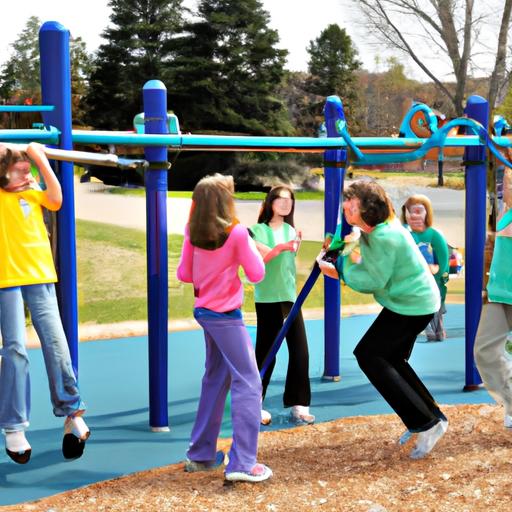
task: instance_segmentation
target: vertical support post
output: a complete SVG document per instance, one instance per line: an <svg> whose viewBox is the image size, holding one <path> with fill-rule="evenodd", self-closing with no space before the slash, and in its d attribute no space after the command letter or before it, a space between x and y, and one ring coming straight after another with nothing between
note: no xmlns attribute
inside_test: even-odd
<svg viewBox="0 0 512 512"><path fill-rule="evenodd" d="M486 231L486 175L487 167L485 146L478 146L465 148L466 172L466 211L465 234L465 297L465 320L466 344L465 371L466 375L464 391L469 391L477 388L482 382L474 361L473 349L482 307L482 295L484 264L484 255ZM489 125L489 106L487 101L482 97L474 95L468 98L465 114L480 123L487 129Z"/></svg>
<svg viewBox="0 0 512 512"><path fill-rule="evenodd" d="M39 32L42 103L55 106L53 112L43 112L44 123L53 126L60 130L59 148L67 150L73 149L72 138L71 82L69 43L69 31L58 22L50 21L43 24ZM78 376L78 315L75 219L73 162L60 162L56 173L60 181L63 194L63 204L57 215L57 264L59 279L59 285L57 289L63 325L70 351L74 372Z"/></svg>
<svg viewBox="0 0 512 512"><path fill-rule="evenodd" d="M324 370L323 379L336 381L340 379L340 327L341 307L340 284L338 280L324 276ZM325 150L324 156L325 195L324 206L324 218L325 232L335 233L339 215L340 195L343 185L347 154L346 150ZM324 108L325 124L328 137L339 137L336 124L338 120L344 120L343 104L338 96L328 96Z"/></svg>
<svg viewBox="0 0 512 512"><path fill-rule="evenodd" d="M149 368L149 417L150 426L153 431L168 431L168 263L167 208L167 147L163 146L145 147L145 157L150 166L145 175L146 197L147 280L148 298L148 346ZM167 119L167 93L165 85L159 80L150 80L143 86L144 118L145 134L168 134Z"/></svg>

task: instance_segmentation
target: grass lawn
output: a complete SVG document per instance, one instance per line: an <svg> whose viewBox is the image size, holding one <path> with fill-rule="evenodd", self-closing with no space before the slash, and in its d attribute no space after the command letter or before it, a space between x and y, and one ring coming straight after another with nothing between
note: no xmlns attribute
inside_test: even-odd
<svg viewBox="0 0 512 512"><path fill-rule="evenodd" d="M146 248L145 233L140 230L81 220L77 220L78 294L80 322L111 323L132 320L147 320L146 283ZM169 318L174 319L192 318L193 298L192 285L180 283L175 276L183 239L182 235L169 235ZM303 241L297 258L298 284L299 290L309 275L313 262L321 247L321 242ZM346 286L342 286L342 305L369 304L374 302L371 296L355 292ZM319 279L305 302L304 308L323 308L323 279ZM455 279L449 282L449 297L458 302L464 301L464 279ZM245 299L243 307L245 312L254 312L253 286L243 277L245 292Z"/></svg>

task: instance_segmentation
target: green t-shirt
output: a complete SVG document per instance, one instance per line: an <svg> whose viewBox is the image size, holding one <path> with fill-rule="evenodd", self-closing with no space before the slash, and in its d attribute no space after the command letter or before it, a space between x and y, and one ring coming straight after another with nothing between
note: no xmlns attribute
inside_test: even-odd
<svg viewBox="0 0 512 512"><path fill-rule="evenodd" d="M260 282L255 285L255 302L269 303L280 302L295 302L296 298L296 276L295 253L289 251L285 251L266 263L265 270L265 278ZM295 238L295 231L293 227L286 223L282 225L283 233L282 232L283 239L276 243L274 231L270 226L264 223L259 223L250 228L254 236L255 241L259 242L273 249L278 243L287 242Z"/></svg>
<svg viewBox="0 0 512 512"><path fill-rule="evenodd" d="M507 304L512 304L512 267L511 263L512 249L512 238L507 236L496 236L494 251L492 259L487 287L489 301Z"/></svg>
<svg viewBox="0 0 512 512"><path fill-rule="evenodd" d="M412 236L424 256L423 250L432 251L433 261L429 261L426 256L427 263L436 263L439 267L439 271L433 275L440 292L442 301L445 301L447 290L446 284L449 278L449 251L447 242L443 235L437 230L429 226L424 232L416 232L409 230Z"/></svg>
<svg viewBox="0 0 512 512"><path fill-rule="evenodd" d="M343 276L348 286L362 293L372 293L379 304L396 313L411 316L427 315L437 312L441 305L439 291L429 268L409 232L395 219L377 225L370 234L362 233L360 239L361 263L357 264L353 263L350 256L340 257L335 265L339 268L343 264Z"/></svg>

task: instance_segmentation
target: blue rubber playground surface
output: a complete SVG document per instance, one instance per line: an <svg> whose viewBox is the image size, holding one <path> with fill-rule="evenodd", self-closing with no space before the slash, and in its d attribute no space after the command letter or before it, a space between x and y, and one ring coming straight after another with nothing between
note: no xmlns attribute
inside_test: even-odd
<svg viewBox="0 0 512 512"><path fill-rule="evenodd" d="M86 418L92 433L83 457L75 461L65 461L61 455L62 419L53 417L41 350L31 349L32 404L31 423L27 436L32 446L32 459L27 465L21 466L11 461L2 448L0 452L0 506L28 501L135 472L175 463L183 460L196 410L204 364L204 342L201 330L169 333L169 399L170 433L151 433L148 426L148 375L147 338L140 337L80 344L80 383L83 396L89 407ZM341 378L339 382L322 382L323 364L323 321L306 321L310 352L310 373L312 380L312 410L319 422L350 416L381 414L392 412L359 370L352 352L358 340L374 319L373 314L342 318ZM440 404L494 403L484 389L464 394L464 309L462 305L449 305L445 321L449 339L441 343L428 343L419 337L410 361ZM287 362L287 353L285 344L279 354L272 382L268 390L265 406L273 414L273 423L265 431L292 427L282 406L282 394ZM229 438L231 430L230 417L226 412L221 435ZM253 339L256 330L249 328Z"/></svg>

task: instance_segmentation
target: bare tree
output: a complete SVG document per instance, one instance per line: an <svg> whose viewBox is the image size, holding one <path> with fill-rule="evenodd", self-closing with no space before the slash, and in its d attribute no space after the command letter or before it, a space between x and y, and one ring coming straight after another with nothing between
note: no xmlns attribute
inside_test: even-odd
<svg viewBox="0 0 512 512"><path fill-rule="evenodd" d="M496 11L475 13L476 4L475 0L352 0L364 15L367 31L390 48L399 50L410 56L413 60L450 100L457 115L462 115L469 71L471 68L475 45L478 41L480 33L489 16L496 16ZM502 13L495 63L490 79L488 99L493 106L507 78L506 74L507 41L511 12L512 0L505 0ZM421 52L426 45L432 51L448 57L455 79L454 88L447 86L440 73L441 67L437 61L431 65ZM488 3L478 2L478 7ZM417 42L421 42L421 49Z"/></svg>

